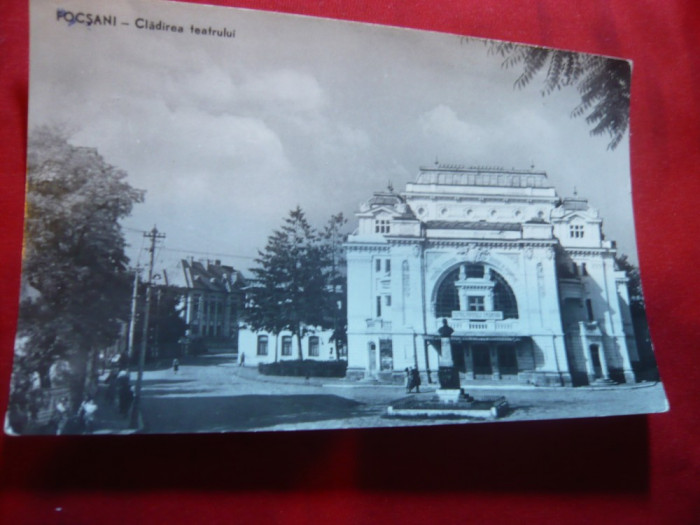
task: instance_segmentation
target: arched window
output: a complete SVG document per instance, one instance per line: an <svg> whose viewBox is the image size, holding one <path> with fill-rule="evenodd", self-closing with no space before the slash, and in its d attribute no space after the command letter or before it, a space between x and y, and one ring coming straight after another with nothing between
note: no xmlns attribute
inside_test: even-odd
<svg viewBox="0 0 700 525"><path fill-rule="evenodd" d="M503 312L503 319L519 318L516 298L511 288L503 277L493 269L487 269L483 264L466 263L466 278L484 278L487 272L494 284L493 293L493 304L494 310ZM452 312L460 309L459 299L457 289L454 283L459 279L459 266L444 277L438 288L435 307L436 317L451 318Z"/></svg>

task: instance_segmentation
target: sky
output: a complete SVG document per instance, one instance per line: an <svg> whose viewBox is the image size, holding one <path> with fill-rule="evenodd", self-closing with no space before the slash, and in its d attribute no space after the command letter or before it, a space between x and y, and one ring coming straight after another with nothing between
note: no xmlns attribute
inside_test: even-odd
<svg viewBox="0 0 700 525"><path fill-rule="evenodd" d="M580 98L573 88L542 97L537 77L525 90L513 88L518 70L502 68L500 57L489 54L484 43L454 35L234 9L150 1L116 1L99 5L86 1L47 1L32 1L30 99L30 126L57 125L67 133L72 144L97 148L107 162L127 171L130 185L146 191L145 199L123 223L132 264L147 264L143 231L156 227L167 235L156 252L156 271L180 277L180 258L219 259L245 272L268 237L293 207L302 206L314 226L321 227L333 213L344 212L353 230L359 204L390 183L399 191L417 176L420 167L435 163L545 170L560 196L571 196L575 190L601 212L607 238L617 240L619 251L636 261L627 136L614 152L607 149L608 137L591 137L585 119L569 117ZM56 15L59 8L74 14L81 12L116 17L116 26L70 23ZM136 28L135 19L184 27L182 33ZM235 38L193 34L191 27L234 30Z"/></svg>

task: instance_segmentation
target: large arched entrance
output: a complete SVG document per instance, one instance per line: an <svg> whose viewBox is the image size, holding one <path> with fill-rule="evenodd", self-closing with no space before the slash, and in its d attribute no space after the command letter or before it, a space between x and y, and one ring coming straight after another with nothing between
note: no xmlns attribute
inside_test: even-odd
<svg viewBox="0 0 700 525"><path fill-rule="evenodd" d="M517 381L519 372L533 368L532 345L528 338L521 337L518 328L519 311L515 293L505 278L495 268L483 263L462 263L444 273L437 285L433 297L434 322L438 325L444 318L454 330L451 347L453 365L465 380L504 380Z"/></svg>
<svg viewBox="0 0 700 525"><path fill-rule="evenodd" d="M492 299L492 307L490 311L502 312L502 319L518 319L517 301L514 292L504 277L494 269L481 263L464 263L445 273L438 284L434 300L434 311L437 318L453 318L453 312L463 311L484 312L489 303L489 294ZM474 313L474 318L478 318L478 314ZM461 304L466 296L466 303ZM482 317L489 316L485 313Z"/></svg>

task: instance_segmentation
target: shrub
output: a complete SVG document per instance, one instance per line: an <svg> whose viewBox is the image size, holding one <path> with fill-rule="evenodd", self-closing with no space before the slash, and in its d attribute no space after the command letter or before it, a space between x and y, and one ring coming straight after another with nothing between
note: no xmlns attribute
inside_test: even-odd
<svg viewBox="0 0 700 525"><path fill-rule="evenodd" d="M259 372L264 375L306 377L345 377L347 366L347 361L319 361L307 359L305 360L285 360L267 364L261 363L258 366Z"/></svg>

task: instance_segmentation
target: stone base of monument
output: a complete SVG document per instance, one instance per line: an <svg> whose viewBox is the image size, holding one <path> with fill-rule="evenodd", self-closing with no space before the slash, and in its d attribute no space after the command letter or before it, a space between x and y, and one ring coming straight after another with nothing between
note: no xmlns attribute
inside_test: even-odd
<svg viewBox="0 0 700 525"><path fill-rule="evenodd" d="M501 417L508 411L508 404L505 397L485 397L476 399L466 394L462 390L450 389L438 389L434 398L430 399L422 399L418 397L405 398L391 403L387 410L387 415L393 417L428 418L457 418L486 420Z"/></svg>
<svg viewBox="0 0 700 525"><path fill-rule="evenodd" d="M464 399L465 397L464 391L461 389L441 389L436 389L436 394L440 402L446 404L457 403L460 399Z"/></svg>
<svg viewBox="0 0 700 525"><path fill-rule="evenodd" d="M607 378L597 378L590 382L590 386L593 387L606 387L613 386L617 385L617 383L611 379Z"/></svg>

